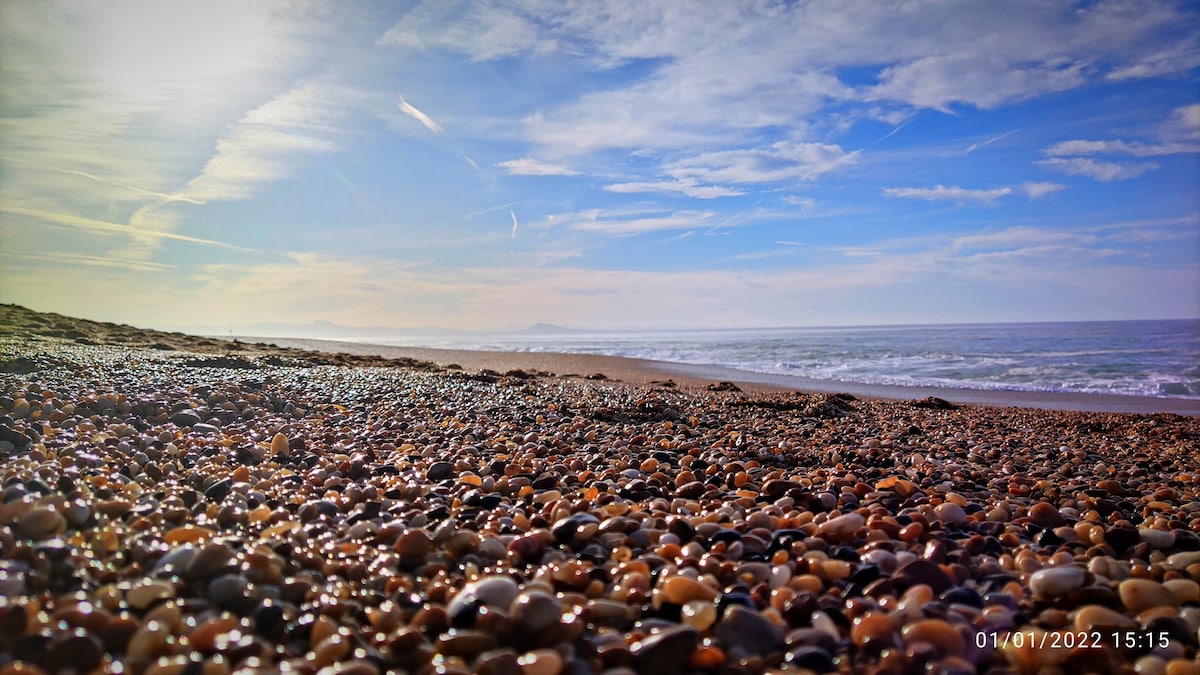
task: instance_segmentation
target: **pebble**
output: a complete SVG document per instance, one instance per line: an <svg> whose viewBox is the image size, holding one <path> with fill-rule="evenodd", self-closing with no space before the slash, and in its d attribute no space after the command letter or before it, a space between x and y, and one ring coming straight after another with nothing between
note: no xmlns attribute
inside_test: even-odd
<svg viewBox="0 0 1200 675"><path fill-rule="evenodd" d="M207 672L304 670L363 675L388 671L545 675L565 673L848 671L911 672L1188 672L1200 619L1200 496L1193 456L1171 444L1198 434L1194 418L970 408L949 417L939 409L821 395L697 391L543 375L474 373L381 363L359 368L279 350L264 364L258 347L204 354L183 350L180 336L163 337L175 350L140 350L10 337L31 360L56 358L32 380L16 371L0 385L0 428L28 430L28 449L0 454L0 652L36 653L52 671ZM1037 636L1041 630L1163 630L1171 644L1144 652L977 648L973 637L979 628ZM0 323L20 310L4 305Z"/></svg>
<svg viewBox="0 0 1200 675"><path fill-rule="evenodd" d="M905 645L910 646L919 643L923 643L931 645L938 650L939 657L943 658L949 656L963 656L966 649L966 642L960 632L952 624L940 619L925 619L906 624L901 631L902 638Z"/></svg>
<svg viewBox="0 0 1200 675"><path fill-rule="evenodd" d="M488 606L507 610L516 598L520 590L519 586L510 576L493 575L468 583L457 593L447 606L447 610L452 616L477 602Z"/></svg>
<svg viewBox="0 0 1200 675"><path fill-rule="evenodd" d="M1053 599L1061 597L1071 592L1084 587L1088 581L1088 574L1086 570L1073 566L1065 566L1042 569L1032 574L1029 579L1029 587L1035 596L1045 599Z"/></svg>
<svg viewBox="0 0 1200 675"><path fill-rule="evenodd" d="M189 408L174 413L170 415L170 421L176 425L182 427L191 427L201 422L202 420L199 414L195 411Z"/></svg>
<svg viewBox="0 0 1200 675"><path fill-rule="evenodd" d="M961 506L950 502L945 502L938 505L935 509L938 519L945 523L956 525L961 525L966 522L967 518L966 513Z"/></svg>
<svg viewBox="0 0 1200 675"><path fill-rule="evenodd" d="M782 651L785 641L784 631L759 613L752 609L739 605L732 605L716 625L715 634L719 641L728 650L735 647L743 649L751 654L766 656L776 651Z"/></svg>
<svg viewBox="0 0 1200 675"><path fill-rule="evenodd" d="M1066 521L1056 507L1046 502L1038 502L1029 509L1029 519L1035 524L1045 528L1052 528L1064 525Z"/></svg>
<svg viewBox="0 0 1200 675"><path fill-rule="evenodd" d="M145 579L143 582L134 585L125 592L125 600L128 606L136 610L145 610L154 602L175 597L176 593L175 585L167 581Z"/></svg>
<svg viewBox="0 0 1200 675"><path fill-rule="evenodd" d="M861 515L857 513L849 513L834 517L819 526L816 532L820 535L831 538L845 538L853 535L865 525L865 518Z"/></svg>
<svg viewBox="0 0 1200 675"><path fill-rule="evenodd" d="M689 626L677 626L664 629L637 642L631 647L630 652L639 672L650 673L677 674L685 672L692 655L700 641L700 632Z"/></svg>
<svg viewBox="0 0 1200 675"><path fill-rule="evenodd" d="M663 599L667 602L680 605L696 600L712 602L718 597L717 591L695 580L682 576L673 576L667 578L663 583L660 589Z"/></svg>
<svg viewBox="0 0 1200 675"><path fill-rule="evenodd" d="M16 535L21 538L37 540L46 539L56 536L64 531L67 525L66 519L54 509L42 507L38 507L30 510L18 518L14 530Z"/></svg>
<svg viewBox="0 0 1200 675"><path fill-rule="evenodd" d="M1137 620L1107 607L1096 605L1087 605L1076 611L1073 621L1074 629L1086 631L1107 628L1130 629L1137 628L1139 624Z"/></svg>
<svg viewBox="0 0 1200 675"><path fill-rule="evenodd" d="M718 615L715 605L711 601L705 600L694 600L684 603L681 609L681 622L703 632L707 630L716 622Z"/></svg>
<svg viewBox="0 0 1200 675"><path fill-rule="evenodd" d="M1178 603L1176 596L1171 590L1160 583L1149 579L1133 578L1122 581L1118 587L1118 594L1123 605L1131 612L1140 613L1145 610L1157 607L1175 607Z"/></svg>
<svg viewBox="0 0 1200 675"><path fill-rule="evenodd" d="M522 675L559 675L564 665L563 657L556 650L543 648L532 651L522 655L518 660Z"/></svg>

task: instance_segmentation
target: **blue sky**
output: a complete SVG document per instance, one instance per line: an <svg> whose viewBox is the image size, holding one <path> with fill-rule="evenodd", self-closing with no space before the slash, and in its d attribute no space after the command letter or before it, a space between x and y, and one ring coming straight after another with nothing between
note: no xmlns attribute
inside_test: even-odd
<svg viewBox="0 0 1200 675"><path fill-rule="evenodd" d="M712 327L1200 317L1200 10L1191 2L628 2L621 0L376 3L158 2L61 3L9 0L0 14L0 299L48 311L154 327L237 327L267 322L502 330L542 322L584 327Z"/></svg>

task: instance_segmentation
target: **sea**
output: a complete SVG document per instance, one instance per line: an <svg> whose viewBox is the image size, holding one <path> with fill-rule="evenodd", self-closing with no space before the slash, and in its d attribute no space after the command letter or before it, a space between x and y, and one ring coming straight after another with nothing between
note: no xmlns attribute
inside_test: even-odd
<svg viewBox="0 0 1200 675"><path fill-rule="evenodd" d="M504 351L522 351L612 355L705 366L728 367L751 372L833 382L963 389L1117 394L1138 396L1200 399L1200 320L1144 320L1140 321L1106 321L715 330L673 330L625 332L578 332L530 333L417 340L404 338L371 341L396 345Z"/></svg>

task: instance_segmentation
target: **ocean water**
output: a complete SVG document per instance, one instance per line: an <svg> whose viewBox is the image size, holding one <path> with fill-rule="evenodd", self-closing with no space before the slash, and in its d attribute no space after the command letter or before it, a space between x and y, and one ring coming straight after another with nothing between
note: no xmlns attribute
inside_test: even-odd
<svg viewBox="0 0 1200 675"><path fill-rule="evenodd" d="M836 382L996 390L1099 393L1159 397L1200 398L1200 320L1082 322L689 331L578 333L547 335L511 335L424 342L422 346L513 351L538 351L614 355L690 364L722 366L775 375L790 375Z"/></svg>

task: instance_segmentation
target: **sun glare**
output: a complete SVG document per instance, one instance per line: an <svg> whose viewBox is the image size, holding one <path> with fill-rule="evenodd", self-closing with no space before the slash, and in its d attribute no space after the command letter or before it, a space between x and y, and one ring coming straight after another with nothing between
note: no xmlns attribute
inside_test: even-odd
<svg viewBox="0 0 1200 675"><path fill-rule="evenodd" d="M95 17L96 23L89 32L97 37L95 58L90 68L94 83L109 89L109 93L146 103L168 94L184 95L209 91L232 78L269 62L278 40L270 29L270 15L261 4L236 2L206 3L140 1L116 2Z"/></svg>

